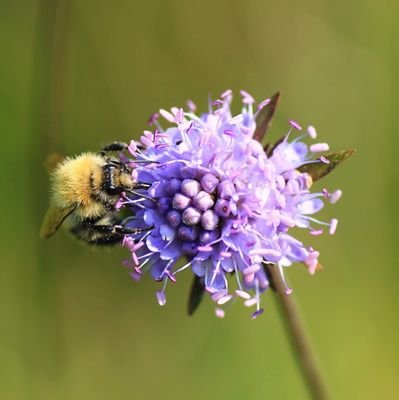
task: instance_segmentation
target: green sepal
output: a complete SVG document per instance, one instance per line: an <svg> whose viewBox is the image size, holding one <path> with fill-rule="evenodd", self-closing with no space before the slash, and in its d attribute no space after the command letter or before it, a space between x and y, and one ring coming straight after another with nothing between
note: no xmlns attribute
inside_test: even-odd
<svg viewBox="0 0 399 400"><path fill-rule="evenodd" d="M263 140L267 131L271 124L272 119L274 114L280 97L280 93L278 92L271 97L271 101L265 106L259 110L255 116L256 128L252 139L259 141L261 143Z"/></svg>
<svg viewBox="0 0 399 400"><path fill-rule="evenodd" d="M191 285L188 302L188 306L187 310L189 315L193 315L202 301L205 288L203 281L203 279L195 275Z"/></svg>
<svg viewBox="0 0 399 400"><path fill-rule="evenodd" d="M323 155L324 158L330 162L326 163L320 160L316 160L313 163L305 164L298 168L299 171L308 173L311 177L314 182L322 178L331 172L345 160L355 153L355 149L350 149L348 150L343 150L336 152Z"/></svg>

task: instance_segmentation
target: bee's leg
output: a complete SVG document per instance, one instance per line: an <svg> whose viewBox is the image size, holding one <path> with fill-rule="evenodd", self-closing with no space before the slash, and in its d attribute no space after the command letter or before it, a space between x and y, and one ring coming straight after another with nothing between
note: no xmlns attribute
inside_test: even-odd
<svg viewBox="0 0 399 400"><path fill-rule="evenodd" d="M121 225L104 225L93 223L83 223L75 226L71 231L76 237L90 244L97 245L113 245L121 242L126 234L139 234L147 229L132 228L128 228Z"/></svg>
<svg viewBox="0 0 399 400"><path fill-rule="evenodd" d="M113 234L119 235L132 234L139 234L143 232L147 231L150 229L134 228L129 228L122 225L100 225L92 224L89 229L93 230L100 233L108 234L112 235Z"/></svg>
<svg viewBox="0 0 399 400"><path fill-rule="evenodd" d="M127 228L126 226L120 225L91 225L90 229L91 229L97 232L108 233L115 233L123 235L136 235L143 232L147 231L149 229L133 228Z"/></svg>
<svg viewBox="0 0 399 400"><path fill-rule="evenodd" d="M128 149L128 144L123 142L113 142L103 147L99 153L100 155L104 156L108 153L113 152L119 152L124 151ZM136 144L139 149L143 149L143 145L140 143L136 143Z"/></svg>
<svg viewBox="0 0 399 400"><path fill-rule="evenodd" d="M126 143L122 142L113 142L103 147L100 152L100 155L104 156L105 155L110 152L118 152L126 150L128 147L128 145Z"/></svg>

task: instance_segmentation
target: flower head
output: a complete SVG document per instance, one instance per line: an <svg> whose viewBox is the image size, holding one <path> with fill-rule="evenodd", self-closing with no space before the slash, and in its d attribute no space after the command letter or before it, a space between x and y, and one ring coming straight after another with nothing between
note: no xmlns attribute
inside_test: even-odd
<svg viewBox="0 0 399 400"><path fill-rule="evenodd" d="M327 157L314 158L316 153L328 150L328 144L322 143L309 146L302 140L308 136L314 140L317 131L311 126L306 134L296 135L302 129L296 121L289 121L289 130L280 142L267 152L253 136L257 126L257 116L271 101L260 102L254 114L254 99L247 92L241 91L243 107L240 114L231 115L232 91L225 91L219 99L209 104L209 112L199 116L194 114L195 106L190 101L189 112L177 107L169 111L161 110L150 120L156 127L155 132L145 131L138 144L134 142L128 147L134 159L130 162L138 181L150 184L149 189L137 195L124 196L121 203L135 214L126 225L146 229L140 234L126 236L123 244L131 251L131 259L125 263L130 268L135 279L139 278L145 271L149 271L154 279L164 284L157 294L158 303L163 306L166 301L165 289L168 281L175 282L180 271L191 270L202 287L217 305L216 315L224 316L223 306L235 298L242 298L246 306L255 306L254 317L262 313L259 295L269 287L269 280L264 265L273 264L284 278L283 269L296 262L305 264L311 274L318 268L318 252L294 237L291 232L295 227L307 229L311 235L323 234L323 226L328 227L331 234L335 232L337 219L325 224L312 216L322 208L326 199L336 202L341 195L340 191L330 194L326 189L318 193L311 193L312 175L300 169L311 163L330 163ZM163 130L158 119L161 116L174 126ZM183 256L187 260L183 266L176 267ZM286 284L286 294L292 290Z"/></svg>

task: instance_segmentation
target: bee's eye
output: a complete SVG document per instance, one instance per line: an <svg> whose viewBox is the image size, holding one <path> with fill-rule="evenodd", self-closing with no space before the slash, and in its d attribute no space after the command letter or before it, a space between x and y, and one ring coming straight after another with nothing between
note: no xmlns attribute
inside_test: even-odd
<svg viewBox="0 0 399 400"><path fill-rule="evenodd" d="M119 168L112 164L105 164L103 167L104 178L103 183L103 187L104 191L108 193L110 195L115 195L119 194L124 190L121 186L117 184L117 182L115 178L116 172L119 172Z"/></svg>
<svg viewBox="0 0 399 400"><path fill-rule="evenodd" d="M111 195L116 195L122 193L123 189L122 187L114 186L107 186L106 189L107 193Z"/></svg>

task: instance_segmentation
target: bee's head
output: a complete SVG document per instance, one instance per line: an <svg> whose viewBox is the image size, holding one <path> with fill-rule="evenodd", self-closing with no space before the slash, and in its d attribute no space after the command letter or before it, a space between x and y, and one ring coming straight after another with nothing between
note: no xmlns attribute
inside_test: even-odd
<svg viewBox="0 0 399 400"><path fill-rule="evenodd" d="M130 168L124 163L116 159L112 158L107 158L106 163L102 166L103 172L103 189L109 196L118 195L127 190L132 190L134 186L134 182L132 178L132 172Z"/></svg>

